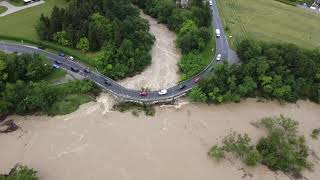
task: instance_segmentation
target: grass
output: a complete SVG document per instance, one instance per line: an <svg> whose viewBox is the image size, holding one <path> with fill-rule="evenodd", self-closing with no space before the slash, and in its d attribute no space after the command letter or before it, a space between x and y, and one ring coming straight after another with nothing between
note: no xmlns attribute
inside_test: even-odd
<svg viewBox="0 0 320 180"><path fill-rule="evenodd" d="M15 6L22 6L26 4L22 1L24 0L9 0L10 4L14 5Z"/></svg>
<svg viewBox="0 0 320 180"><path fill-rule="evenodd" d="M65 71L61 69L54 69L54 71L49 75L44 78L45 81L47 81L51 82L55 80L59 79L65 76L66 75L66 71Z"/></svg>
<svg viewBox="0 0 320 180"><path fill-rule="evenodd" d="M53 8L56 5L60 7L66 6L67 4L66 0L47 0L45 3L34 7L25 9L16 13L3 17L0 18L0 35L9 35L13 37L25 38L28 39L36 41L40 40L36 33L35 26L41 14L50 15Z"/></svg>
<svg viewBox="0 0 320 180"><path fill-rule="evenodd" d="M49 115L63 115L71 113L78 109L80 105L88 102L92 100L92 99L89 95L79 94L72 94L74 95L69 95L60 101L59 101L54 104L53 105L49 111Z"/></svg>
<svg viewBox="0 0 320 180"><path fill-rule="evenodd" d="M245 38L250 37L265 41L292 43L305 48L320 48L320 28L319 24L320 14L307 11L303 9L292 6L273 0L218 0L219 9L222 16L225 27L229 27L230 31L228 34L234 36L228 40L231 48L235 49L236 43Z"/></svg>
<svg viewBox="0 0 320 180"><path fill-rule="evenodd" d="M204 50L201 51L200 54L202 57L203 60L204 58L205 64L204 62L205 66L204 65L203 69L211 62L214 57L215 53L215 38L214 33L212 28L210 26L209 30L212 35L210 39L207 43L204 49ZM212 50L213 48L213 52Z"/></svg>
<svg viewBox="0 0 320 180"><path fill-rule="evenodd" d="M7 7L3 6L0 6L0 14L1 14L7 11Z"/></svg>

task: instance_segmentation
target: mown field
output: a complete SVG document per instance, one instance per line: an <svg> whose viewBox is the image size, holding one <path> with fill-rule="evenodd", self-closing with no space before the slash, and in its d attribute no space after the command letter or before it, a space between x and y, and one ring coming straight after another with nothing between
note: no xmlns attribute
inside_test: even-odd
<svg viewBox="0 0 320 180"><path fill-rule="evenodd" d="M46 15L50 14L52 9L55 5L58 6L66 6L67 3L66 0L47 0L46 3L42 4L38 6L26 9L10 15L4 17L0 17L0 35L16 37L28 39L33 40L37 40L39 39L34 28L39 18L42 13Z"/></svg>
<svg viewBox="0 0 320 180"><path fill-rule="evenodd" d="M235 43L246 37L252 37L261 40L292 43L305 48L320 48L320 27L319 23L320 19L320 15L309 11L272 0L218 0L218 4L228 35L232 35L233 37L229 39L230 46L234 49L235 47Z"/></svg>

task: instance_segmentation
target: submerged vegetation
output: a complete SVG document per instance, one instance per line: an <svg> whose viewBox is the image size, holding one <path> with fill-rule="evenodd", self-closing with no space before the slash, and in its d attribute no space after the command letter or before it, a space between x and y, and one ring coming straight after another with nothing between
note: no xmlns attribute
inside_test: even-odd
<svg viewBox="0 0 320 180"><path fill-rule="evenodd" d="M289 174L295 177L301 177L301 172L305 169L310 169L312 166L308 159L309 153L309 149L303 136L298 135L297 129L298 127L298 122L286 117L280 116L281 117L267 118L262 119L256 123L257 127L263 128L267 129L268 133L266 137L261 137L256 145L251 144L251 140L247 134L241 135L234 132L224 138L221 147L217 145L213 146L208 153L209 156L215 159L220 160L224 158L226 152L232 153L241 158L244 163L250 166L254 166L261 163L273 170L279 170Z"/></svg>
<svg viewBox="0 0 320 180"><path fill-rule="evenodd" d="M136 103L129 102L125 102L123 103L119 103L113 106L113 109L118 111L123 112L131 111L134 116L139 116L139 112L144 112L146 116L153 116L155 115L155 111L154 107L150 106L151 105L147 105Z"/></svg>

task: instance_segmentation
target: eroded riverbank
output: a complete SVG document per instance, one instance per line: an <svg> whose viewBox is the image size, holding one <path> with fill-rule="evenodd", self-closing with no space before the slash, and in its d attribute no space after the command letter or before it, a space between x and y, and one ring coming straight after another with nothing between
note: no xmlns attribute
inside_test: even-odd
<svg viewBox="0 0 320 180"><path fill-rule="evenodd" d="M56 117L30 116L23 117L19 116L12 116L8 119L13 119L21 129L10 134L0 135L1 148L0 159L0 173L7 173L14 164L19 162L34 168L39 171L40 179L49 180L68 180L72 179L87 180L111 179L116 180L130 179L134 180L165 179L171 180L180 179L192 180L196 179L203 180L213 179L230 180L247 179L267 180L278 179L290 179L282 173L278 175L263 166L252 168L246 167L237 160L231 159L220 162L216 162L207 157L207 152L212 145L221 141L221 137L225 136L231 129L241 133L247 133L256 141L264 132L252 126L251 122L263 117L282 114L291 117L300 122L300 133L304 134L311 149L314 154L311 159L315 165L314 172L305 172L304 176L311 180L320 178L319 160L316 158L320 156L320 141L311 139L310 134L314 128L320 128L320 106L306 101L301 101L296 104L280 105L276 102L258 103L252 99L236 104L230 104L218 106L197 105L191 104L185 105L178 109L170 106L156 107L156 117L134 117L131 113L107 112L103 102L94 102L83 105L79 110L69 115ZM253 176L242 177L247 173Z"/></svg>

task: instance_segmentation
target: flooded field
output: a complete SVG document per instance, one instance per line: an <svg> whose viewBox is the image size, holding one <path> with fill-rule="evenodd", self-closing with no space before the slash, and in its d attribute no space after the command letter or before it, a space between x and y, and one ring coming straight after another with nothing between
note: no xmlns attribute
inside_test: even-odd
<svg viewBox="0 0 320 180"><path fill-rule="evenodd" d="M221 138L233 130L242 133L247 133L255 142L264 132L254 127L249 123L263 117L282 114L291 117L300 122L300 133L305 135L313 153L310 158L315 165L313 172L304 172L304 176L310 180L316 180L320 178L319 158L320 154L320 141L311 139L310 135L313 129L320 127L320 106L306 101L301 101L296 104L280 105L276 102L258 103L253 99L247 100L241 103L215 106L188 104L183 105L178 109L172 106L156 107L156 117L146 117L142 115L136 117L128 113L113 112L108 108L111 103L103 100L110 99L102 95L98 102L94 102L83 105L79 110L69 115L55 117L33 116L12 116L8 118L14 120L21 128L14 133L0 135L1 148L0 159L0 173L7 173L17 162L37 169L41 180L68 180L72 179L85 180L99 180L103 179L122 180L175 180L179 179L188 180L207 180L211 179L228 180L248 179L259 180L290 180L287 176L281 173L276 174L263 166L252 168L247 167L235 159L228 159L218 163L208 158L207 153L211 146L221 141ZM251 176L243 176L248 173Z"/></svg>

